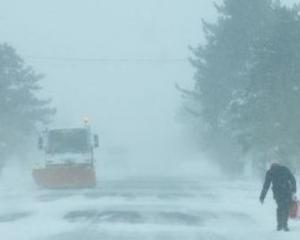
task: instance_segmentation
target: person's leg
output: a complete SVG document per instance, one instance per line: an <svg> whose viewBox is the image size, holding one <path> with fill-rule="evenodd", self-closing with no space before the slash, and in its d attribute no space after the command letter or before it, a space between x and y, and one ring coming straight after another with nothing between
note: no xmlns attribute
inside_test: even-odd
<svg viewBox="0 0 300 240"><path fill-rule="evenodd" d="M288 198L283 202L282 211L282 224L283 228L285 231L289 231L288 225L289 213L290 204L291 202L289 198Z"/></svg>
<svg viewBox="0 0 300 240"><path fill-rule="evenodd" d="M282 210L282 206L281 201L276 200L277 206L276 217L277 215L277 230L279 231L283 229L282 212L283 212Z"/></svg>
<svg viewBox="0 0 300 240"><path fill-rule="evenodd" d="M285 225L285 204L283 200L284 199L276 199L277 207L277 230L279 231L283 229Z"/></svg>

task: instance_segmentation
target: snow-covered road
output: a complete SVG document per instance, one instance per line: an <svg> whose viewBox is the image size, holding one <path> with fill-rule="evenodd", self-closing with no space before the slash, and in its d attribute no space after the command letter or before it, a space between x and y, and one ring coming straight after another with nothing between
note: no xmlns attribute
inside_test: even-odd
<svg viewBox="0 0 300 240"><path fill-rule="evenodd" d="M275 232L275 206L270 193L263 207L258 203L258 196L261 185L250 181L234 181L201 179L197 180L162 179L123 179L99 182L97 189L79 190L67 190L55 191L39 189L33 186L16 189L0 187L0 239L11 240L83 240L109 239L158 239L162 240L175 239L227 240L256 239L299 239L300 233L300 221L290 221L291 233Z"/></svg>

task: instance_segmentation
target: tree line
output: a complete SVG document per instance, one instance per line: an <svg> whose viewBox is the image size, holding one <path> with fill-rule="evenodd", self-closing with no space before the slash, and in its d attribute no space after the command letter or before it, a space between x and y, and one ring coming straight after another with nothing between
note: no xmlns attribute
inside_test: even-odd
<svg viewBox="0 0 300 240"><path fill-rule="evenodd" d="M258 168L264 166L265 162L271 159L279 160L294 167L300 167L300 25L299 5L295 5L291 7L284 6L280 1L264 0L224 0L222 4L215 4L218 16L217 21L213 23L203 21L202 25L205 35L206 42L192 49L191 62L195 70L195 85L192 91L182 90L185 97L184 105L185 113L189 118L188 124L197 134L197 140L202 149L213 159L222 165L224 169L239 173L249 161Z"/></svg>
<svg viewBox="0 0 300 240"><path fill-rule="evenodd" d="M50 106L51 99L42 99L38 96L41 89L40 82L44 77L42 74L38 73L30 66L26 65L24 61L16 52L14 48L7 44L0 44L0 127L0 170L10 156L15 155L22 152L23 148L28 140L36 133L37 125L40 124L47 124L55 113L55 109Z"/></svg>

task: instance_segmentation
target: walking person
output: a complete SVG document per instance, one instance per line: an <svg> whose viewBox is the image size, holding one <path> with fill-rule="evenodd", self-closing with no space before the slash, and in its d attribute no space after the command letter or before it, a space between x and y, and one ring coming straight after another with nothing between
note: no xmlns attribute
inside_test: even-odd
<svg viewBox="0 0 300 240"><path fill-rule="evenodd" d="M289 169L286 167L277 163L272 163L269 169L266 173L265 179L262 190L260 196L260 202L263 204L266 195L269 189L271 184L272 184L273 197L276 202L277 206L277 230L280 231L280 230L289 231L288 225L289 211L290 205L292 200L292 196L296 193L296 182L295 178Z"/></svg>

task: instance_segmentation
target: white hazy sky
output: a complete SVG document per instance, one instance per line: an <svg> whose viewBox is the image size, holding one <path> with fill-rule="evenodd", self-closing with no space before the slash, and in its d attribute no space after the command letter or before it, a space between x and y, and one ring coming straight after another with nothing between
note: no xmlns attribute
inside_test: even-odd
<svg viewBox="0 0 300 240"><path fill-rule="evenodd" d="M215 12L211 0L65 0L0 0L0 30L1 42L7 42L16 48L20 55L39 72L45 73L46 77L42 83L44 96L51 97L58 111L55 121L56 126L69 126L78 125L84 115L89 115L95 129L99 132L103 145L126 146L138 158L143 155L147 155L150 161L154 158L174 158L184 143L180 140L180 124L176 123L174 117L180 105L180 95L174 88L175 82L188 87L193 85L193 68L186 62L159 63L71 61L38 59L39 57L60 58L123 58L127 59L146 58L186 58L190 56L188 45L195 46L203 40L201 25L201 18L211 21L215 20Z"/></svg>

